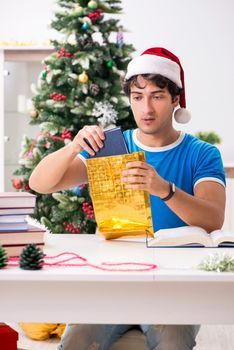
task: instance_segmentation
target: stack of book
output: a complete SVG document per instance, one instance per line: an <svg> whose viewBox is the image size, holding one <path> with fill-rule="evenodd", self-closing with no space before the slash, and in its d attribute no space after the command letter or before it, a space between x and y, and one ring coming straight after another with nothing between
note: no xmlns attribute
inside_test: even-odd
<svg viewBox="0 0 234 350"><path fill-rule="evenodd" d="M34 213L36 201L36 196L32 194L25 192L0 192L0 244L6 249L8 256L18 256L26 245L30 243L34 243L43 248L44 242L44 235L45 229L29 224L27 220L28 216L29 215Z"/></svg>

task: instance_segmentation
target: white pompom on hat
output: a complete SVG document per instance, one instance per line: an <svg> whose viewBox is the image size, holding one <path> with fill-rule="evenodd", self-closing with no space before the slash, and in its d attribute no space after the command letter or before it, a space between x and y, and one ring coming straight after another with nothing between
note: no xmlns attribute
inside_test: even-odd
<svg viewBox="0 0 234 350"><path fill-rule="evenodd" d="M126 74L125 79L129 80L132 76L146 74L159 74L167 78L176 84L179 88L183 88L183 92L180 96L180 108L175 111L174 116L175 120L179 123L188 123L191 118L190 112L186 108L185 90L184 77L184 72L178 57L166 49L164 48L154 47L146 50L139 56L131 60L128 65Z"/></svg>

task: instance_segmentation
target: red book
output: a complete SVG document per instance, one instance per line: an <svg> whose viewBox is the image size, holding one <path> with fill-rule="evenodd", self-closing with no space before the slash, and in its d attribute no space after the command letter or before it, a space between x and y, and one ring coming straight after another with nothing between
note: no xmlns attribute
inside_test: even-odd
<svg viewBox="0 0 234 350"><path fill-rule="evenodd" d="M3 323L0 323L0 347L1 349L10 350L17 350L18 333L10 327L7 325Z"/></svg>

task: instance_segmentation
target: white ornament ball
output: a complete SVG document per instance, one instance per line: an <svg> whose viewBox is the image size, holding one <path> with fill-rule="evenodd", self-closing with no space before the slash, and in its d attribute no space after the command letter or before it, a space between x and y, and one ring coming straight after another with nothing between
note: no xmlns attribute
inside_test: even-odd
<svg viewBox="0 0 234 350"><path fill-rule="evenodd" d="M191 118L191 114L190 113L187 109L183 108L179 108L175 111L174 115L175 121L178 123L185 124L189 122Z"/></svg>

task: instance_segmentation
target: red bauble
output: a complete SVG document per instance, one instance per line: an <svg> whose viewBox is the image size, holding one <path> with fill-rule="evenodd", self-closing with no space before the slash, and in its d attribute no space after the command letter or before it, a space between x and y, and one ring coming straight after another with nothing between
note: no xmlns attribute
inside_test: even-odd
<svg viewBox="0 0 234 350"><path fill-rule="evenodd" d="M18 178L17 178L13 180L12 181L12 186L16 189L21 189L23 184L22 180Z"/></svg>
<svg viewBox="0 0 234 350"><path fill-rule="evenodd" d="M26 191L30 190L30 188L29 184L26 184L25 186L25 190L28 190Z"/></svg>
<svg viewBox="0 0 234 350"><path fill-rule="evenodd" d="M67 130L69 129L64 129L62 132L61 137L64 139L62 140L67 139L71 140L72 139L72 135L71 131Z"/></svg>
<svg viewBox="0 0 234 350"><path fill-rule="evenodd" d="M97 9L93 11L88 14L88 17L92 20L90 21L95 22L97 21L101 18L102 12L102 10L101 9Z"/></svg>

